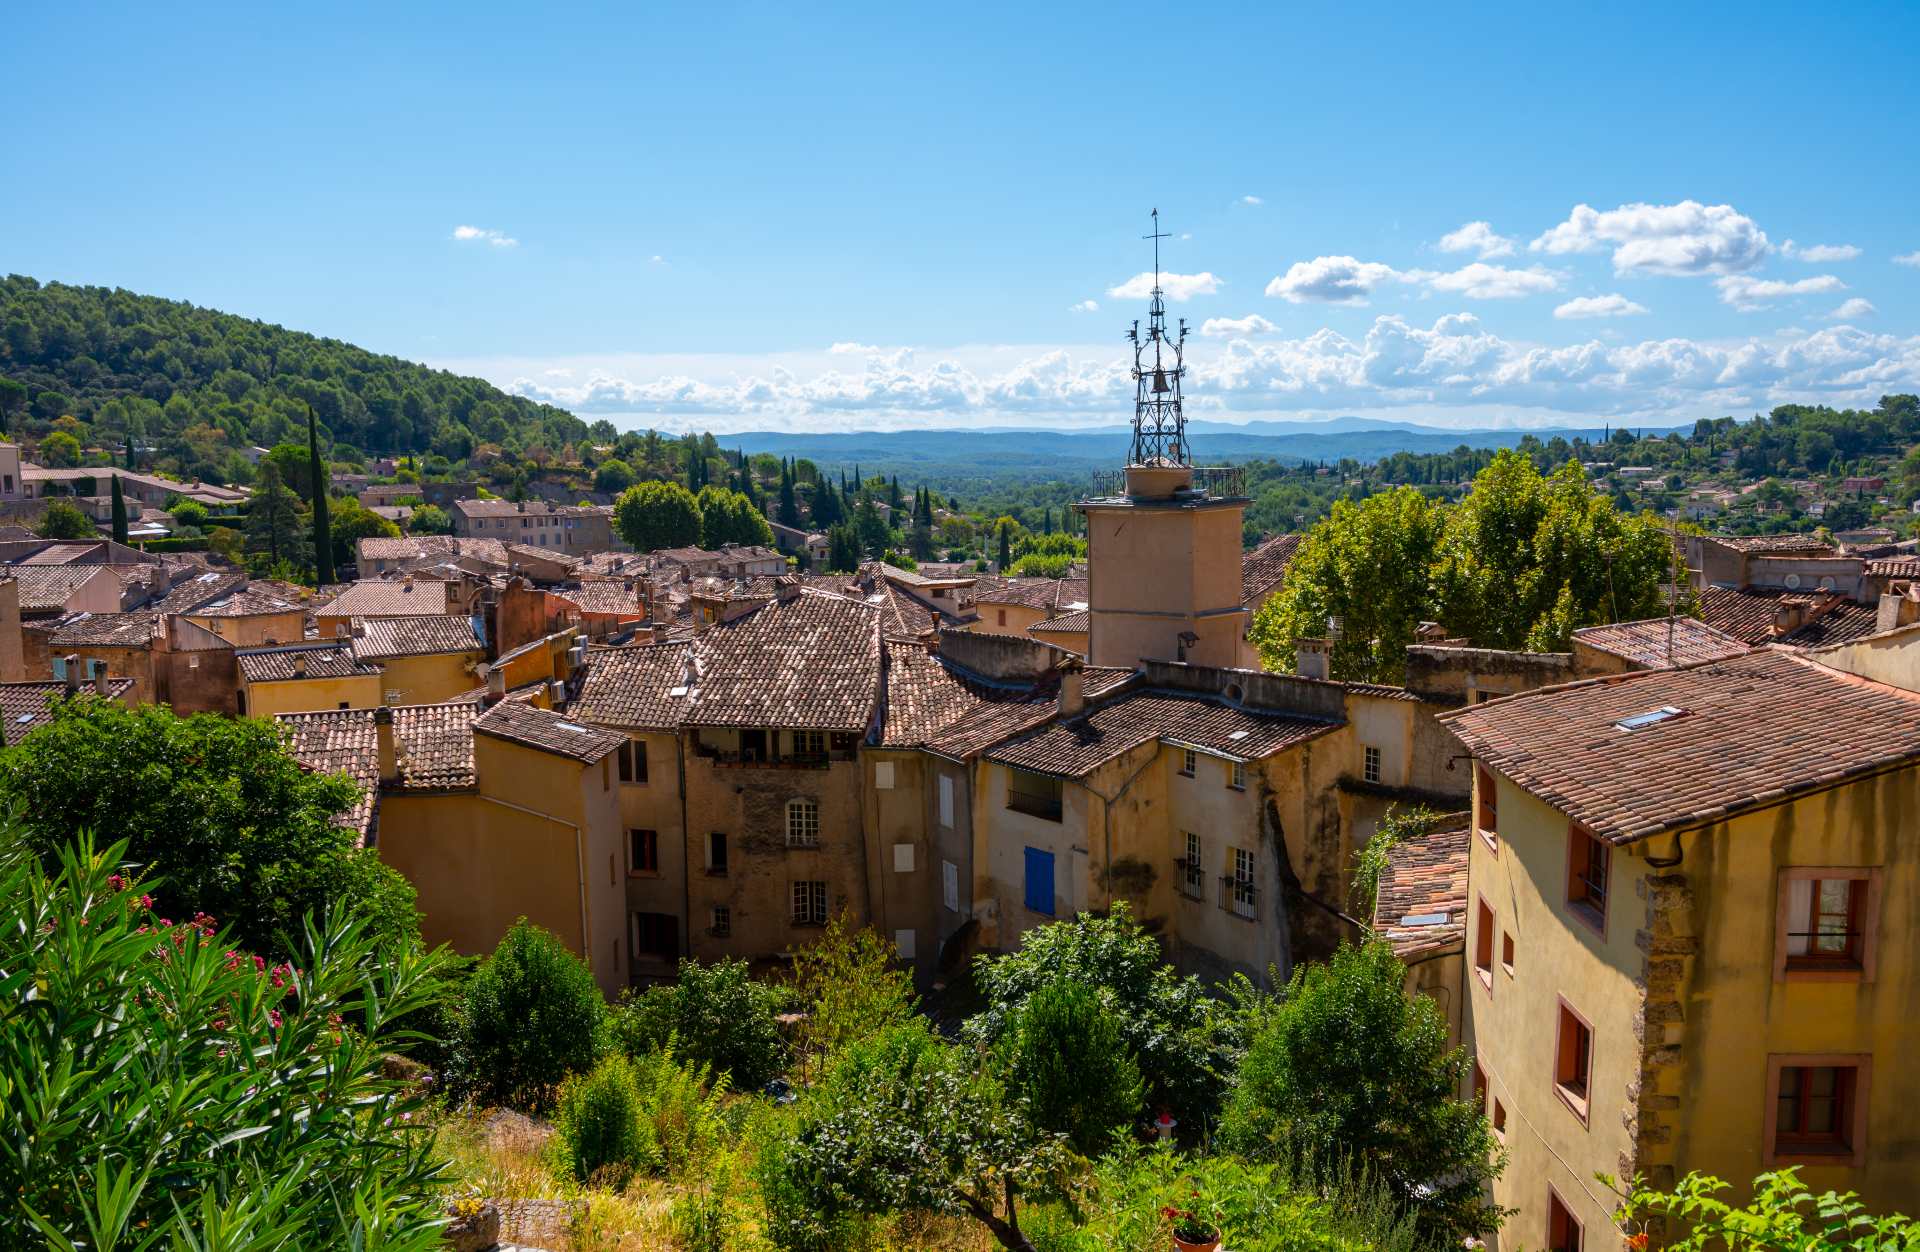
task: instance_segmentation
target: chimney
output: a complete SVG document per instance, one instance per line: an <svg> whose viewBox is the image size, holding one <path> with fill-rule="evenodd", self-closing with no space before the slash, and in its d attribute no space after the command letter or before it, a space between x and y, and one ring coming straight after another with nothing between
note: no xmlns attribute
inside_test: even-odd
<svg viewBox="0 0 1920 1252"><path fill-rule="evenodd" d="M1084 667L1079 658L1073 657L1061 663L1059 667L1058 713L1061 718L1077 717L1084 709Z"/></svg>
<svg viewBox="0 0 1920 1252"><path fill-rule="evenodd" d="M295 676L299 678L305 678L308 673L308 658L304 652L294 653L292 664Z"/></svg>
<svg viewBox="0 0 1920 1252"><path fill-rule="evenodd" d="M1876 634L1910 624L1920 619L1920 584L1897 584L1894 588L1882 593L1877 605Z"/></svg>
<svg viewBox="0 0 1920 1252"><path fill-rule="evenodd" d="M798 599L801 589L800 579L792 575L782 575L775 578L776 596L780 603L790 603Z"/></svg>
<svg viewBox="0 0 1920 1252"><path fill-rule="evenodd" d="M488 666L486 677L487 691L486 704L491 705L503 699L506 693L506 676L504 670L498 666Z"/></svg>
<svg viewBox="0 0 1920 1252"><path fill-rule="evenodd" d="M526 513L526 502L523 500L517 503L518 512L522 513Z"/></svg>
<svg viewBox="0 0 1920 1252"><path fill-rule="evenodd" d="M397 751L393 723L393 710L385 704L375 708L374 713L379 777L382 784L398 782L399 777Z"/></svg>
<svg viewBox="0 0 1920 1252"><path fill-rule="evenodd" d="M1300 677L1324 681L1330 678L1330 659L1331 645L1327 639L1298 639L1296 643L1296 674Z"/></svg>
<svg viewBox="0 0 1920 1252"><path fill-rule="evenodd" d="M1772 635L1776 637L1786 635L1799 628L1806 620L1806 604L1797 601L1781 600L1775 607L1771 629Z"/></svg>
<svg viewBox="0 0 1920 1252"><path fill-rule="evenodd" d="M69 654L64 659L64 676L65 694L69 697L74 696L78 691L81 679L81 657L77 654Z"/></svg>

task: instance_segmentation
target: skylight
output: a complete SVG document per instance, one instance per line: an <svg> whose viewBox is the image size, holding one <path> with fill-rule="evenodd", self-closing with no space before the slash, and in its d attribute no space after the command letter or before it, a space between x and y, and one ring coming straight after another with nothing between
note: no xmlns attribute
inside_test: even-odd
<svg viewBox="0 0 1920 1252"><path fill-rule="evenodd" d="M1614 723L1615 728L1624 732L1636 731L1683 715L1684 710L1673 706L1664 706L1621 719Z"/></svg>

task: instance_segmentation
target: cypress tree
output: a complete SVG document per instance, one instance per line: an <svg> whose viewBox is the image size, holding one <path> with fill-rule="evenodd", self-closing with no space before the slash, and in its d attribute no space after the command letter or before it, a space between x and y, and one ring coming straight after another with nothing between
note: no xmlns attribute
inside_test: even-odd
<svg viewBox="0 0 1920 1252"><path fill-rule="evenodd" d="M317 439L317 425L313 408L307 404L310 471L312 483L312 527L315 557L316 583L322 586L336 582L332 556L328 495L330 480L320 455Z"/></svg>
<svg viewBox="0 0 1920 1252"><path fill-rule="evenodd" d="M127 506L124 497L120 476L116 474L111 476L112 536L114 541L123 545L129 543Z"/></svg>
<svg viewBox="0 0 1920 1252"><path fill-rule="evenodd" d="M1053 532L1053 520L1050 505L1044 510L1043 529L1043 533L1050 536Z"/></svg>
<svg viewBox="0 0 1920 1252"><path fill-rule="evenodd" d="M1010 526L1002 524L999 531L998 572L1004 577L1011 563Z"/></svg>

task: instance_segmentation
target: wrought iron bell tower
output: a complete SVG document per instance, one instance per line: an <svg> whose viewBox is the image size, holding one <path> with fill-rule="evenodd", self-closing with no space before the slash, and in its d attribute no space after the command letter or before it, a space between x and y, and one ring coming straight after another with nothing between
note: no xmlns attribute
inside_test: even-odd
<svg viewBox="0 0 1920 1252"><path fill-rule="evenodd" d="M1137 386L1129 464L1134 466L1189 467L1193 464L1186 436L1182 404L1183 356L1187 329L1185 319L1179 319L1176 333L1168 334L1164 298L1160 283L1159 241L1169 235L1160 231L1157 207L1152 212L1153 231L1147 238L1153 240L1155 272L1146 335L1142 336L1138 319L1126 334L1134 349L1133 377Z"/></svg>

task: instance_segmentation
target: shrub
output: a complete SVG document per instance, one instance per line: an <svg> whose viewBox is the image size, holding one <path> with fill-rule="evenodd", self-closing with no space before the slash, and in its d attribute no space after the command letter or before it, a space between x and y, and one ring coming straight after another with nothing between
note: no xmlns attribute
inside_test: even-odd
<svg viewBox="0 0 1920 1252"><path fill-rule="evenodd" d="M444 955L379 937L343 908L308 924L291 965L270 965L238 948L208 917L175 924L156 918L139 886L113 873L124 844L96 853L85 839L60 851L51 872L12 838L0 850L0 974L8 1010L0 1041L0 1141L0 1229L12 1232L5 1245L63 1248L362 1247L418 1252L439 1247L439 1179L421 1099L382 1073L381 1055L399 1041L395 1021L430 1001Z"/></svg>
<svg viewBox="0 0 1920 1252"><path fill-rule="evenodd" d="M650 988L637 996L625 992L612 1018L615 1043L634 1057L670 1045L677 1054L727 1076L732 1086L755 1090L777 1075L785 1065L786 1047L776 1020L784 999L780 989L751 979L746 962L725 959L709 965L683 958L675 984Z"/></svg>
<svg viewBox="0 0 1920 1252"><path fill-rule="evenodd" d="M724 1074L715 1079L708 1066L680 1064L670 1046L648 1053L634 1061L634 1073L640 1097L640 1128L650 1166L669 1175L677 1175L693 1163L706 1157L723 1137L722 1103L730 1086Z"/></svg>
<svg viewBox="0 0 1920 1252"><path fill-rule="evenodd" d="M570 1076L560 1088L555 1119L554 1147L567 1172L580 1181L621 1189L634 1172L653 1164L641 1128L641 1095L631 1061L616 1053L603 1059L590 1073Z"/></svg>
<svg viewBox="0 0 1920 1252"><path fill-rule="evenodd" d="M849 1043L876 1035L889 1027L913 1019L916 1001L910 975L894 966L895 947L872 928L854 928L843 913L833 918L819 939L795 953L793 986L806 1014L799 1027L800 1045L812 1065L822 1062Z"/></svg>
<svg viewBox="0 0 1920 1252"><path fill-rule="evenodd" d="M999 1062L1005 1073L1009 1094L1023 1103L1027 1117L1039 1130L1060 1134L1081 1154L1095 1157L1109 1145L1114 1135L1140 1116L1144 1089L1140 1072L1121 1036L1120 1028L1093 988L1058 982L1036 991L1013 1018L1001 1041Z"/></svg>
<svg viewBox="0 0 1920 1252"><path fill-rule="evenodd" d="M1463 1049L1447 1050L1447 1024L1431 999L1404 994L1405 969L1386 943L1370 941L1361 946L1342 944L1328 964L1299 968L1253 1038L1221 1128L1223 1142L1255 1157L1303 1159L1327 1168L1349 1157L1369 1163L1407 1211L1416 1213L1422 1230L1457 1242L1462 1236L1488 1233L1498 1225L1498 1210L1485 1200L1485 1184L1500 1168L1498 1149L1480 1109L1459 1097L1469 1063Z"/></svg>
<svg viewBox="0 0 1920 1252"><path fill-rule="evenodd" d="M459 1061L463 1090L481 1100L539 1109L547 1106L567 1074L593 1069L606 1035L606 1004L585 965L555 935L520 919L471 978L467 988Z"/></svg>
<svg viewBox="0 0 1920 1252"><path fill-rule="evenodd" d="M1065 982L1093 989L1112 1016L1145 1081L1148 1107L1167 1107L1185 1127L1198 1131L1217 1115L1240 1043L1238 1016L1210 997L1196 978L1179 976L1163 962L1158 941L1135 924L1128 906L1121 901L1106 918L1087 915L1029 930L1019 950L1002 958L976 957L975 978L987 1001L985 1008L965 1024L964 1034L977 1043L993 1045L1010 1029L1017 1014L1040 988Z"/></svg>
<svg viewBox="0 0 1920 1252"><path fill-rule="evenodd" d="M1672 1216L1683 1233L1663 1245L1675 1252L1699 1252L1722 1248L1729 1252L1766 1252L1787 1247L1799 1252L1892 1252L1920 1247L1920 1222L1898 1214L1876 1218L1867 1213L1854 1192L1812 1194L1798 1177L1798 1167L1762 1174L1753 1181L1753 1199L1744 1207L1734 1207L1716 1196L1730 1185L1712 1176L1690 1172L1670 1192L1651 1188L1638 1181L1622 1205L1619 1217L1624 1227L1637 1228L1628 1243L1635 1248L1646 1247L1645 1224Z"/></svg>

